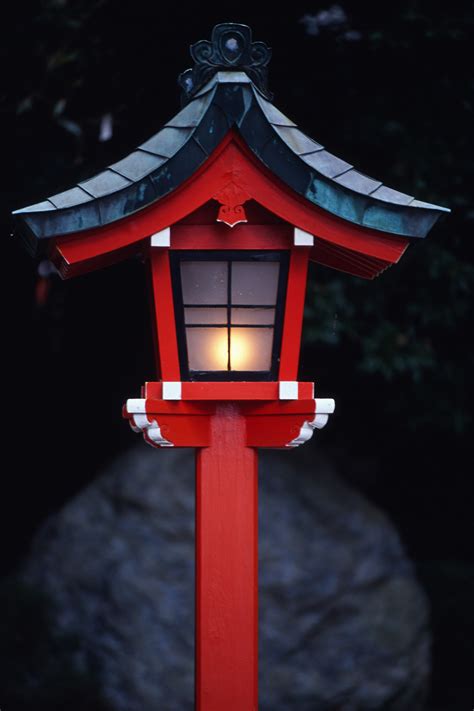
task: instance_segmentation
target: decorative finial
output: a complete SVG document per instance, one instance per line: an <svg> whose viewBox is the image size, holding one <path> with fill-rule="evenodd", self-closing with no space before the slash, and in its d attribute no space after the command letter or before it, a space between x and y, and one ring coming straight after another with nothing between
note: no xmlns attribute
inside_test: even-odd
<svg viewBox="0 0 474 711"><path fill-rule="evenodd" d="M265 96L272 98L267 86L267 67L272 55L271 49L263 42L252 42L252 30L246 25L234 23L223 23L217 25L213 28L211 41L202 40L190 46L190 53L195 63L194 67L187 70L180 75L178 81L184 92L184 97L187 101L219 71L244 71Z"/></svg>

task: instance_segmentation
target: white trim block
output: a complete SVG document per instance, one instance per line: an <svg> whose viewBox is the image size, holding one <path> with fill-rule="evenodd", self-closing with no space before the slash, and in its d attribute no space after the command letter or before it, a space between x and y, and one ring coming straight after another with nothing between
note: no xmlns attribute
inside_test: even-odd
<svg viewBox="0 0 474 711"><path fill-rule="evenodd" d="M294 229L294 246L314 246L314 237L313 235L302 230L296 227Z"/></svg>
<svg viewBox="0 0 474 711"><path fill-rule="evenodd" d="M163 382L163 400L182 400L182 386L181 382L167 381L169 382Z"/></svg>
<svg viewBox="0 0 474 711"><path fill-rule="evenodd" d="M126 411L130 414L146 414L146 404L145 406L146 400L143 398L131 398L126 400Z"/></svg>
<svg viewBox="0 0 474 711"><path fill-rule="evenodd" d="M150 239L150 243L151 247L171 247L170 236L170 228L168 227L152 235Z"/></svg>
<svg viewBox="0 0 474 711"><path fill-rule="evenodd" d="M294 381L279 381L279 399L284 400L298 400L298 382Z"/></svg>
<svg viewBox="0 0 474 711"><path fill-rule="evenodd" d="M335 400L331 398L316 398L315 400L316 412L322 414L333 414L335 410Z"/></svg>

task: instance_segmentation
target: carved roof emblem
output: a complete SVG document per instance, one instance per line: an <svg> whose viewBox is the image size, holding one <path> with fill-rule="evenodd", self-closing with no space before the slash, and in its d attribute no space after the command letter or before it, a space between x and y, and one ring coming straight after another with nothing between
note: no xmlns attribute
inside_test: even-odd
<svg viewBox="0 0 474 711"><path fill-rule="evenodd" d="M178 81L184 91L184 99L188 100L211 79L214 74L219 71L232 71L237 70L244 71L267 98L271 98L267 83L267 68L272 54L271 49L263 42L253 42L251 28L245 25L234 23L222 23L213 28L211 41L203 40L191 45L190 52L195 63L194 67L187 70L180 75Z"/></svg>

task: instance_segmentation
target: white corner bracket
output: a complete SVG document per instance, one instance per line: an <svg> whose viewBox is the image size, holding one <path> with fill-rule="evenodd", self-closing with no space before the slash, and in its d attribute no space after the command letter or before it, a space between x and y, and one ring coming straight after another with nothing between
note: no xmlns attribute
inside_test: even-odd
<svg viewBox="0 0 474 711"><path fill-rule="evenodd" d="M151 247L171 247L170 234L170 228L168 227L164 229L152 235L151 234L150 243Z"/></svg>
<svg viewBox="0 0 474 711"><path fill-rule="evenodd" d="M182 400L182 386L181 382L165 381L164 380L163 385L162 396L163 400Z"/></svg>
<svg viewBox="0 0 474 711"><path fill-rule="evenodd" d="M298 400L298 382L294 381L279 381L279 400Z"/></svg>
<svg viewBox="0 0 474 711"><path fill-rule="evenodd" d="M294 246L314 246L314 236L311 234L300 229L296 227L294 229Z"/></svg>
<svg viewBox="0 0 474 711"><path fill-rule="evenodd" d="M315 429L322 429L328 422L329 415L334 413L335 409L335 400L330 398L315 398L315 416L313 420L304 422L300 429L300 434L285 446L293 448L303 444L311 438Z"/></svg>
<svg viewBox="0 0 474 711"><path fill-rule="evenodd" d="M142 432L145 442L155 447L174 447L173 443L163 437L161 430L157 422L149 420L146 411L146 400L141 398L133 398L127 400L125 408L127 413L131 415L130 422L131 428L136 432Z"/></svg>

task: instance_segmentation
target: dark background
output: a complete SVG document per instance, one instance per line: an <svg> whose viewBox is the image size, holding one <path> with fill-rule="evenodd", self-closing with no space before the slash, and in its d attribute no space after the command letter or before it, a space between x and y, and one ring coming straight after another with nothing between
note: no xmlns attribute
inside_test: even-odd
<svg viewBox="0 0 474 711"><path fill-rule="evenodd" d="M440 3L405 0L397 4L345 1L336 6L315 0L278 6L235 4L229 9L180 3L46 0L12 5L3 21L0 99L2 173L1 205L3 315L3 408L5 416L1 489L1 574L14 572L39 524L99 473L105 462L137 441L120 414L124 399L138 395L142 382L154 379L151 336L143 266L133 261L64 283L53 275L45 279L11 234L10 211L67 188L127 154L179 110L178 73L190 66L188 44L209 36L215 22L236 21L251 25L255 38L274 47L269 77L276 105L329 150L392 187L453 209L424 241L417 241L398 264L372 283L317 267L312 268L300 376L317 382L318 396L335 396L339 410L318 439L358 488L387 512L395 522L431 602L434 639L432 691L429 708L435 711L473 708L474 632L474 569L472 555L472 429L471 398L474 364L472 343L473 229L474 3ZM104 141L104 132L111 123L112 136Z"/></svg>

